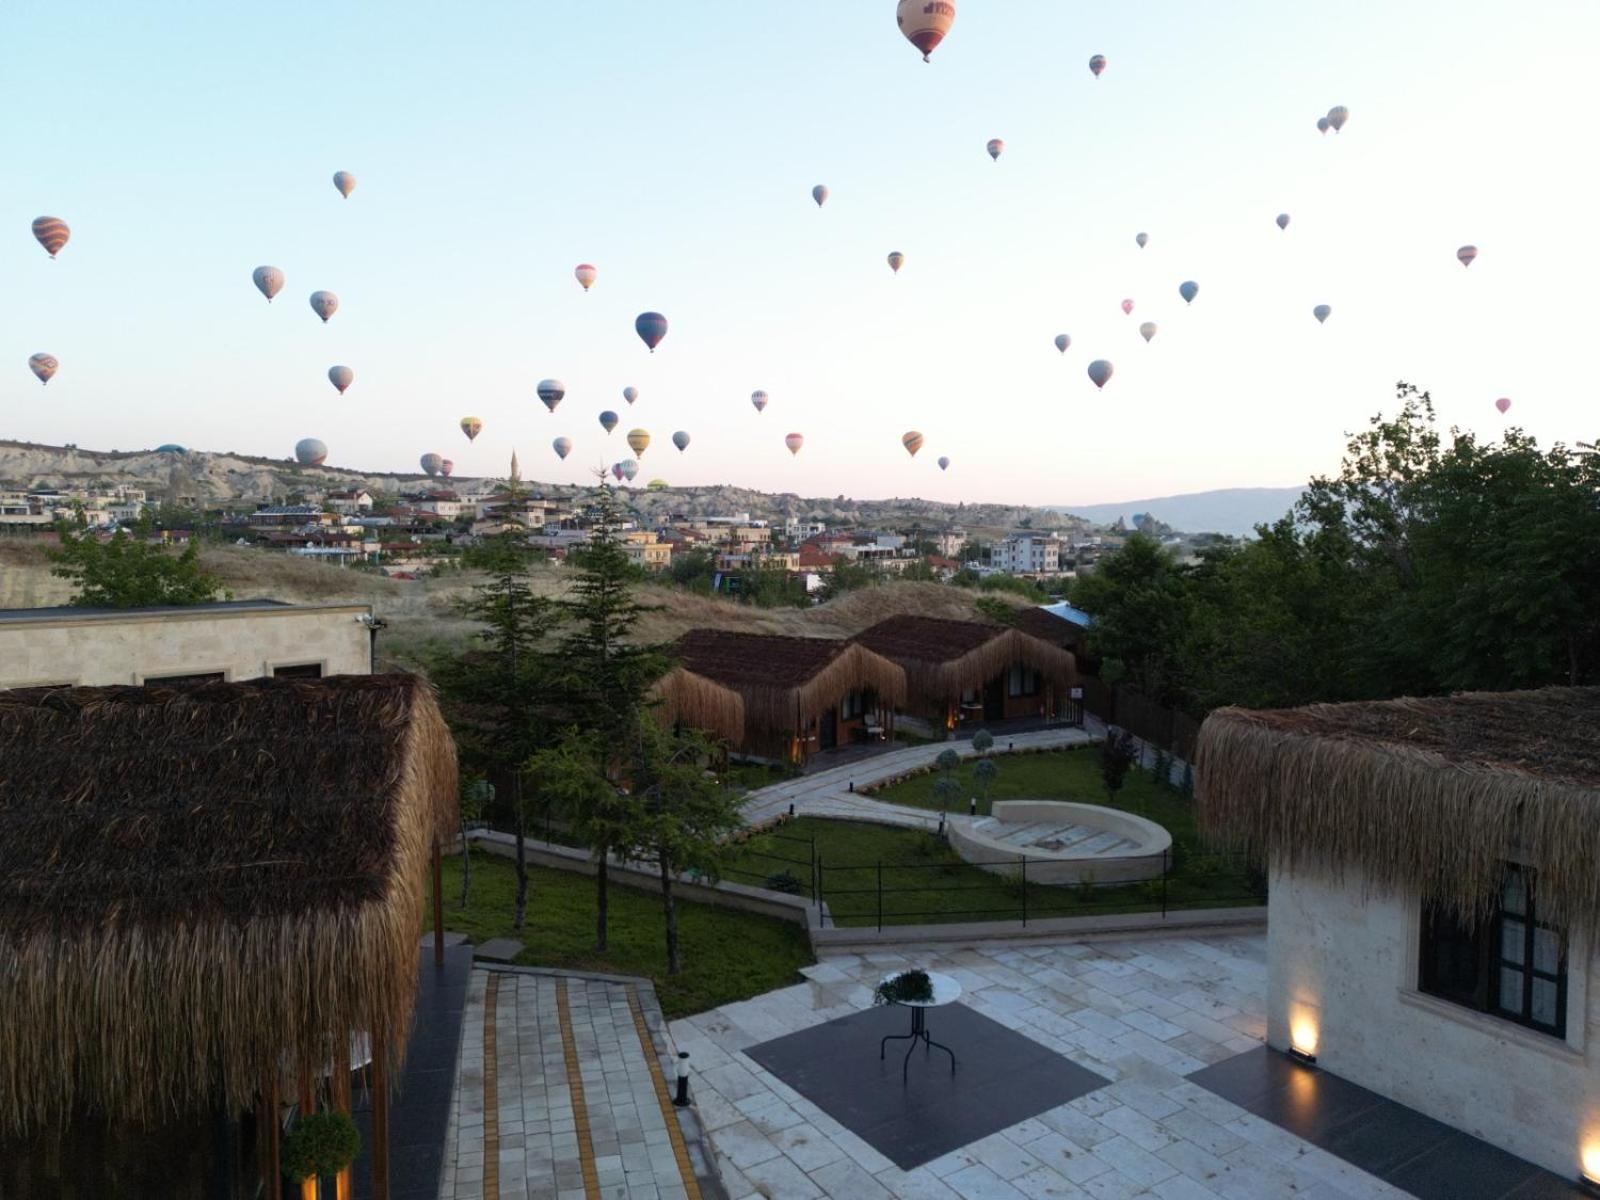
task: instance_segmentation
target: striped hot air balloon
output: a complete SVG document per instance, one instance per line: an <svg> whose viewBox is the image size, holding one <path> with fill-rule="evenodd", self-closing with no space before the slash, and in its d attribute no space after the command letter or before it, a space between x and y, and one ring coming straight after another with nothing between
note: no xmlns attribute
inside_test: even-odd
<svg viewBox="0 0 1600 1200"><path fill-rule="evenodd" d="M342 396L353 381L355 376L353 370L347 366L341 365L336 365L328 369L328 378Z"/></svg>
<svg viewBox="0 0 1600 1200"><path fill-rule="evenodd" d="M751 396L751 403L759 413L763 411L767 406L769 402L769 395L763 390L755 390Z"/></svg>
<svg viewBox="0 0 1600 1200"><path fill-rule="evenodd" d="M1096 78L1100 77L1107 65L1107 60L1105 55L1101 54L1094 54L1089 61L1089 68Z"/></svg>
<svg viewBox="0 0 1600 1200"><path fill-rule="evenodd" d="M589 290L597 279L597 270L592 264L580 263L574 270L575 277L585 292Z"/></svg>
<svg viewBox="0 0 1600 1200"><path fill-rule="evenodd" d="M631 405L636 401L639 395L638 389L632 386L628 386L623 389L622 394L625 402Z"/></svg>
<svg viewBox="0 0 1600 1200"><path fill-rule="evenodd" d="M668 330L668 323L664 315L656 312L646 312L640 314L636 319L635 325L636 331L652 353L665 337Z"/></svg>
<svg viewBox="0 0 1600 1200"><path fill-rule="evenodd" d="M676 448L682 452L688 447L691 441L691 437L689 433L680 430L673 433L671 439Z"/></svg>
<svg viewBox="0 0 1600 1200"><path fill-rule="evenodd" d="M890 253L887 258L888 263L897 275L905 260L905 255L898 251Z"/></svg>
<svg viewBox="0 0 1600 1200"><path fill-rule="evenodd" d="M598 419L607 434L613 431L619 421L618 414L609 410L600 412Z"/></svg>
<svg viewBox="0 0 1600 1200"><path fill-rule="evenodd" d="M448 479L453 474L454 466L453 460L446 458L442 458L440 462L440 475Z"/></svg>
<svg viewBox="0 0 1600 1200"><path fill-rule="evenodd" d="M320 290L311 294L309 302L315 313L319 316L323 323L327 323L331 317L338 310L339 304L338 297L330 291Z"/></svg>
<svg viewBox="0 0 1600 1200"><path fill-rule="evenodd" d="M566 390L563 382L554 378L541 380L537 386L537 393L539 398L545 405L548 411L553 414L556 408L564 397Z"/></svg>
<svg viewBox="0 0 1600 1200"><path fill-rule="evenodd" d="M55 357L46 353L37 353L30 356L28 360L29 369L40 381L42 385L47 384L59 368L59 362Z"/></svg>
<svg viewBox="0 0 1600 1200"><path fill-rule="evenodd" d="M1114 372L1113 364L1107 360L1095 360L1088 365L1087 372L1091 380L1098 389L1102 389L1112 376Z"/></svg>
<svg viewBox="0 0 1600 1200"><path fill-rule="evenodd" d="M1071 340L1070 335L1063 333L1057 335L1054 340L1054 344L1060 353L1064 354L1071 345Z"/></svg>
<svg viewBox="0 0 1600 1200"><path fill-rule="evenodd" d="M420 467L430 478L439 474L444 460L438 453L430 452L422 455L419 460Z"/></svg>
<svg viewBox="0 0 1600 1200"><path fill-rule="evenodd" d="M1477 256L1478 252L1476 245L1463 245L1456 251L1456 256L1464 267L1470 267Z"/></svg>
<svg viewBox="0 0 1600 1200"><path fill-rule="evenodd" d="M943 471L947 470L951 460L948 456L941 456L937 461L939 468Z"/></svg>
<svg viewBox="0 0 1600 1200"><path fill-rule="evenodd" d="M637 461L633 459L625 459L619 464L624 478L631 483L637 475L639 470L639 465Z"/></svg>
<svg viewBox="0 0 1600 1200"><path fill-rule="evenodd" d="M333 174L333 184L340 193L342 197L347 199L356 186L356 179L352 172L341 170Z"/></svg>
<svg viewBox="0 0 1600 1200"><path fill-rule="evenodd" d="M253 283L265 297L269 303L282 288L285 281L284 273L278 267L267 265L256 267L252 274Z"/></svg>
<svg viewBox="0 0 1600 1200"><path fill-rule="evenodd" d="M830 191L828 187L819 183L813 187L811 194L816 204L819 208L823 206L829 197Z"/></svg>
<svg viewBox="0 0 1600 1200"><path fill-rule="evenodd" d="M572 448L573 444L571 439L564 436L553 439L552 446L559 459L565 460Z"/></svg>
<svg viewBox="0 0 1600 1200"><path fill-rule="evenodd" d="M651 442L651 436L648 431L642 428L634 428L626 436L627 445L633 450L636 457L641 457Z"/></svg>
<svg viewBox="0 0 1600 1200"><path fill-rule="evenodd" d="M1313 314L1319 323L1324 323L1331 313L1331 306L1324 304L1317 304L1313 310Z"/></svg>
<svg viewBox="0 0 1600 1200"><path fill-rule="evenodd" d="M296 443L294 450L294 455L297 462L302 465L315 466L323 464L328 454L328 450L324 442L315 438L305 438Z"/></svg>
<svg viewBox="0 0 1600 1200"><path fill-rule="evenodd" d="M804 436L798 433L789 433L784 439L786 447L788 448L792 455L798 455L804 443Z"/></svg>
<svg viewBox="0 0 1600 1200"><path fill-rule="evenodd" d="M1005 143L1003 139L995 138L988 141L986 149L992 160L997 161L1005 149Z"/></svg>
<svg viewBox="0 0 1600 1200"><path fill-rule="evenodd" d="M1144 322L1139 328L1139 333L1148 344L1156 334L1158 330L1158 326L1153 322Z"/></svg>
<svg viewBox="0 0 1600 1200"><path fill-rule="evenodd" d="M896 16L898 27L905 38L921 51L925 62L929 61L932 52L937 48L948 33L955 19L956 7L953 0L898 0Z"/></svg>
<svg viewBox="0 0 1600 1200"><path fill-rule="evenodd" d="M32 222L33 235L47 252L53 260L69 240L71 231L67 223L58 217L48 216L40 216Z"/></svg>
<svg viewBox="0 0 1600 1200"><path fill-rule="evenodd" d="M459 423L461 430L470 442L474 441L483 428L483 423L480 418L473 416L462 417Z"/></svg>
<svg viewBox="0 0 1600 1200"><path fill-rule="evenodd" d="M919 431L907 431L902 438L902 444L908 453L913 458L924 444L924 437Z"/></svg>

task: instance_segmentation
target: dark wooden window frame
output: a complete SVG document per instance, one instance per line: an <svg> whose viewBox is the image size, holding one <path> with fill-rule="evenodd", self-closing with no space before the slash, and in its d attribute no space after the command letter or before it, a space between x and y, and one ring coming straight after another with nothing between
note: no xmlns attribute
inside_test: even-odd
<svg viewBox="0 0 1600 1200"><path fill-rule="evenodd" d="M1039 672L1022 664L1013 664L1007 671L1006 681L1008 698L1032 697L1039 695L1041 688L1041 677ZM1016 682L1020 671L1020 683Z"/></svg>

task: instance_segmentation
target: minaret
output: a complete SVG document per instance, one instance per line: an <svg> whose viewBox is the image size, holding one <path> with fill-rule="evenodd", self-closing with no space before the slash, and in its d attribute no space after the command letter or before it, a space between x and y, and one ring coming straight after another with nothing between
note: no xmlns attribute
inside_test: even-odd
<svg viewBox="0 0 1600 1200"><path fill-rule="evenodd" d="M511 454L510 467L510 482L513 488L520 482L520 473L518 459L514 449Z"/></svg>

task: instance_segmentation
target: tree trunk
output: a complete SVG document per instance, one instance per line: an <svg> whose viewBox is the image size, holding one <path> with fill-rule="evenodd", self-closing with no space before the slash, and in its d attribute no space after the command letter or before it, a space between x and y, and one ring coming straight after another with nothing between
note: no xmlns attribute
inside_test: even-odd
<svg viewBox="0 0 1600 1200"><path fill-rule="evenodd" d="M523 927L527 903L528 879L526 858L524 809L522 801L522 785L520 769L513 769L511 779L514 811L515 853L517 887L514 911L513 929L520 931Z"/></svg>
<svg viewBox="0 0 1600 1200"><path fill-rule="evenodd" d="M609 846L603 843L596 847L597 855L597 870L596 874L597 894L597 921L595 950L604 952L607 948L608 859Z"/></svg>
<svg viewBox="0 0 1600 1200"><path fill-rule="evenodd" d="M677 975L680 969L678 930L671 864L664 849L658 856L659 860L662 895L665 919L665 932L668 975Z"/></svg>

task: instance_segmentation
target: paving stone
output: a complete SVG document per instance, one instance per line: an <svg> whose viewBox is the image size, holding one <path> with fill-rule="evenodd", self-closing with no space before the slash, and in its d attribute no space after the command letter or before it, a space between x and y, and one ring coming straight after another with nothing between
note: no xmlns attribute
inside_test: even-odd
<svg viewBox="0 0 1600 1200"><path fill-rule="evenodd" d="M499 963L511 963L524 949L524 943L510 938L493 938L474 947L473 955L475 959Z"/></svg>

